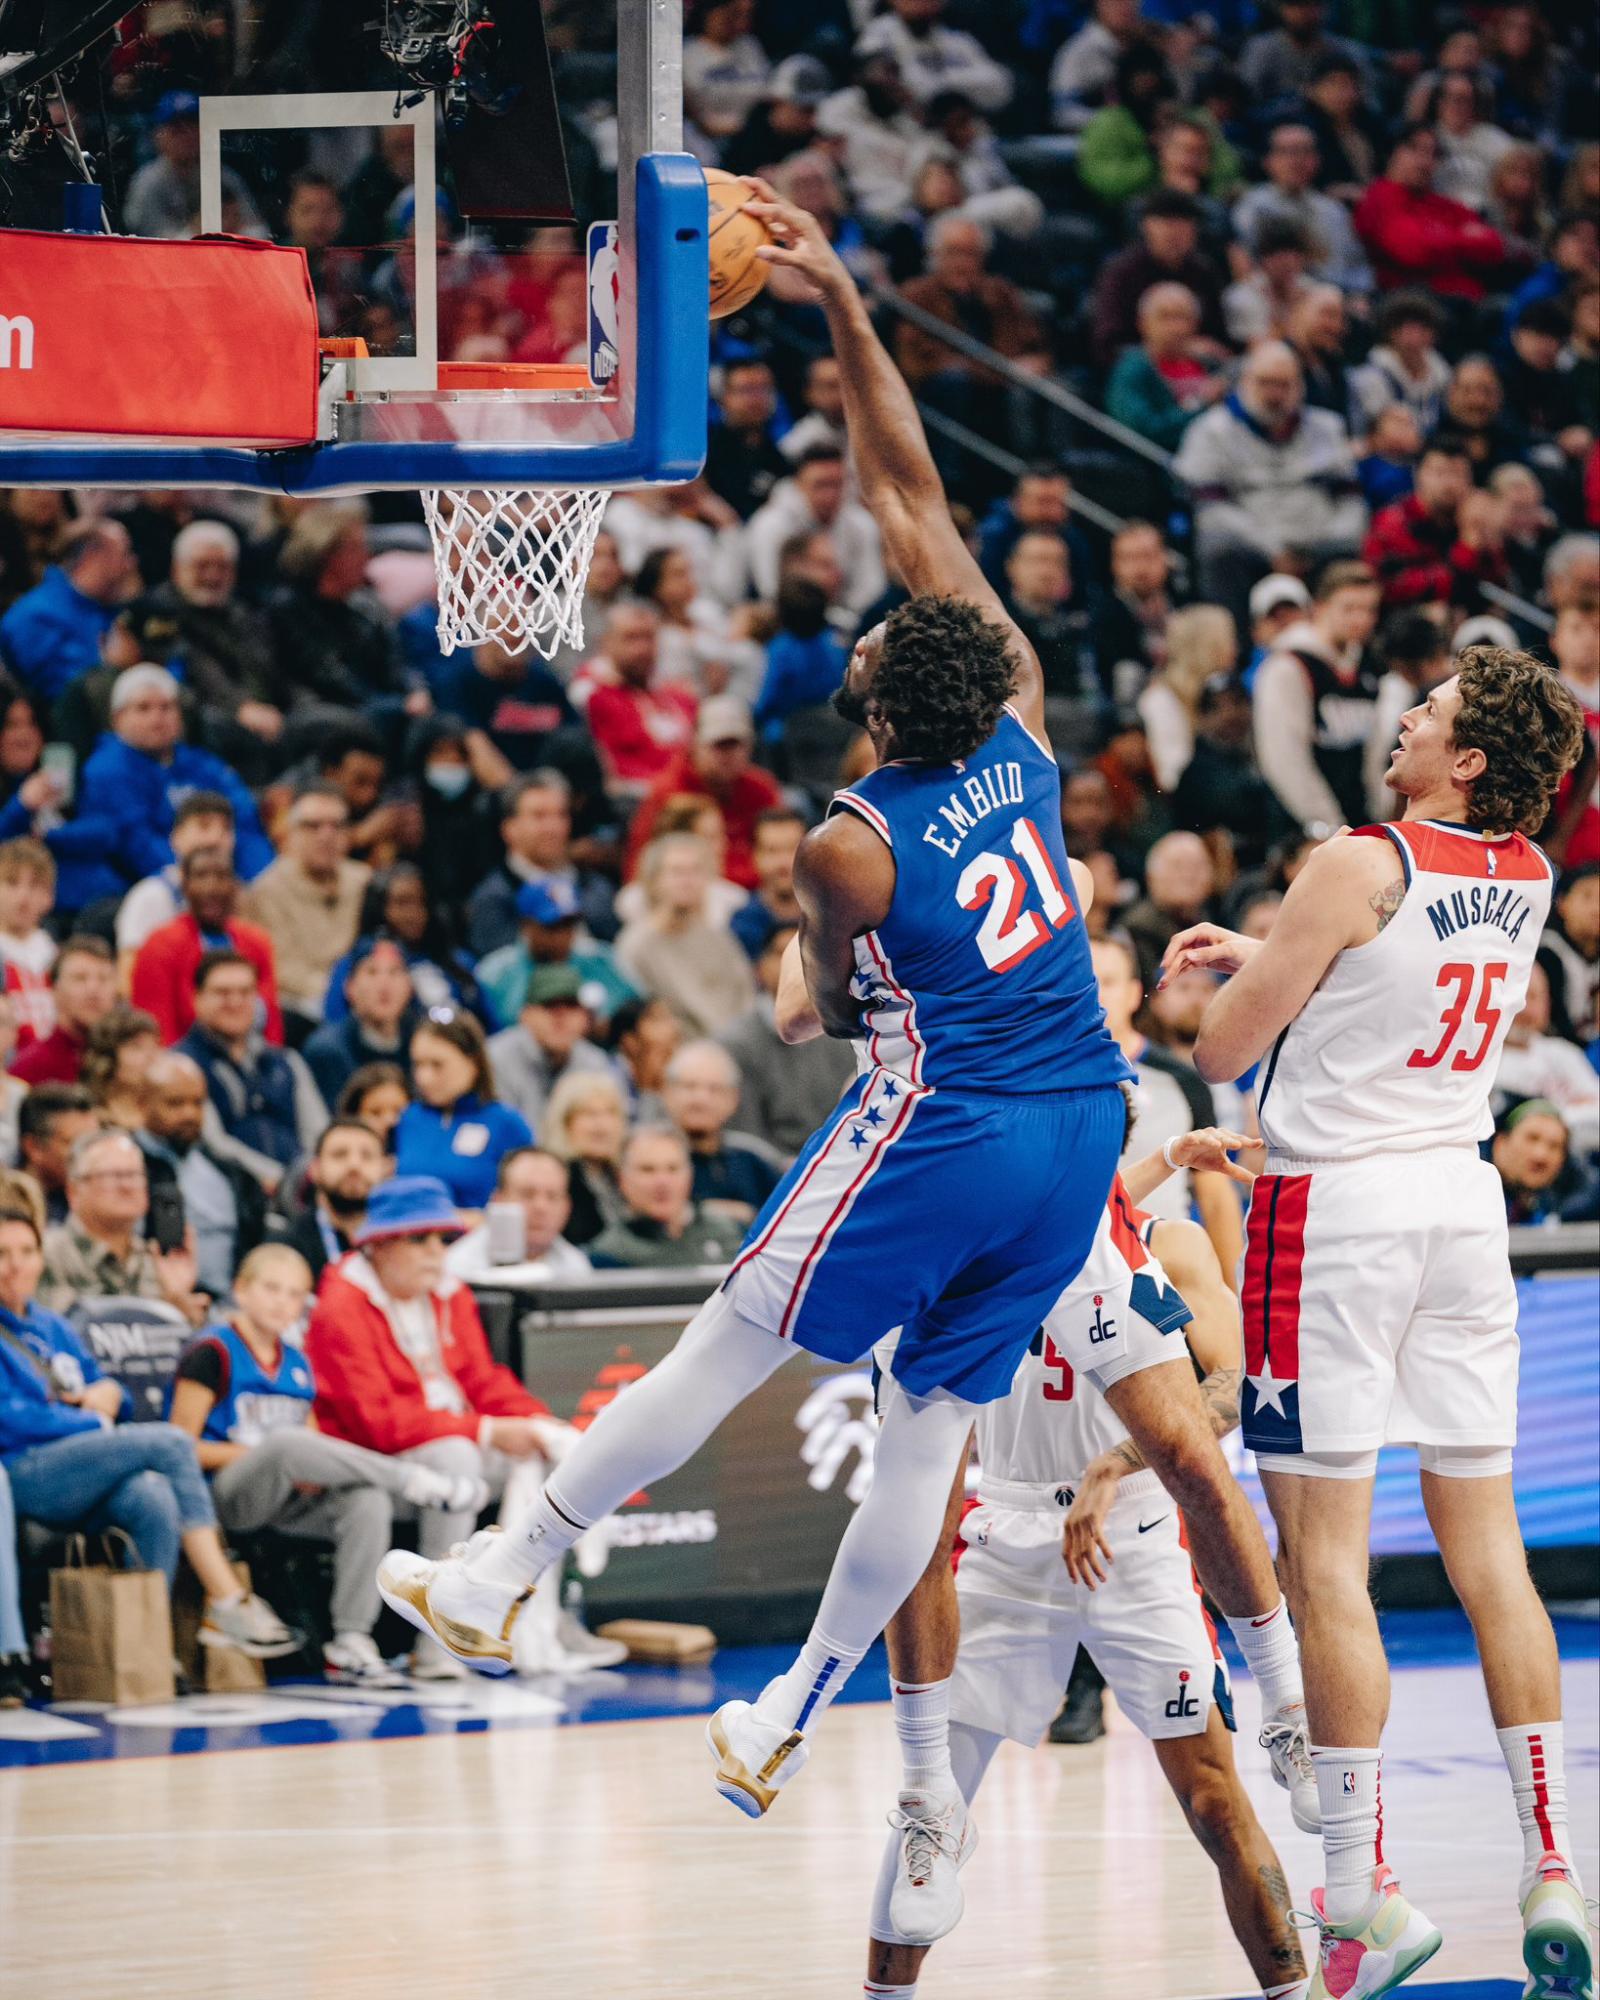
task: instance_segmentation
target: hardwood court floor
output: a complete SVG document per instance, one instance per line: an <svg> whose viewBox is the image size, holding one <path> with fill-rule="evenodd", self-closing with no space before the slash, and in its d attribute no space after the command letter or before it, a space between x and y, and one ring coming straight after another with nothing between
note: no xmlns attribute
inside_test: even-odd
<svg viewBox="0 0 1600 2000"><path fill-rule="evenodd" d="M651 2000L857 2000L864 1912L895 1772L888 1710L866 1703L832 1712L809 1770L766 1822L742 1821L710 1791L698 1717L163 1756L0 1772L0 1993L27 2000ZM1002 1751L978 1807L983 1846L966 1873L967 1921L933 1953L922 1999L1174 2000L1246 1994L1249 1978L1223 1922L1211 1874L1167 1797L1144 1743L1117 1718L1106 1742L1087 1750ZM1475 1672L1432 1666L1398 1673L1385 1788L1394 1857L1448 1942L1417 1990L1500 1997L1518 1968L1513 1894L1518 1852L1507 1786ZM1566 1669L1573 1821L1590 1887L1596 1882L1597 1673L1588 1659ZM1240 1687L1240 1758L1301 1901L1318 1878L1314 1844L1295 1833L1253 1740L1257 1705L1249 1684Z"/></svg>

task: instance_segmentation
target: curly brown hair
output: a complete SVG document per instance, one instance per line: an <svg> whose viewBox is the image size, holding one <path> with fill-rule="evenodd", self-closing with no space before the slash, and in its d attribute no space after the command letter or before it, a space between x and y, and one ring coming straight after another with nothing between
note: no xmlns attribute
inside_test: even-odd
<svg viewBox="0 0 1600 2000"><path fill-rule="evenodd" d="M1527 653L1482 644L1465 649L1457 662L1460 702L1452 732L1457 749L1481 749L1487 762L1485 772L1473 783L1468 804L1468 824L1487 831L1537 833L1547 819L1561 778L1578 762L1586 731L1580 704L1552 670Z"/></svg>

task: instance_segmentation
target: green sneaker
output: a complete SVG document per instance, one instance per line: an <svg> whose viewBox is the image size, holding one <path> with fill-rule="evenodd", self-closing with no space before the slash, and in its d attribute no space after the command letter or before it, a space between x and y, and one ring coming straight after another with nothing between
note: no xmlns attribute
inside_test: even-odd
<svg viewBox="0 0 1600 2000"><path fill-rule="evenodd" d="M1532 1888L1521 1905L1524 1928L1523 1957L1529 1975L1523 2000L1595 2000L1594 1959L1586 1905L1565 1859L1549 1852L1540 1858Z"/></svg>

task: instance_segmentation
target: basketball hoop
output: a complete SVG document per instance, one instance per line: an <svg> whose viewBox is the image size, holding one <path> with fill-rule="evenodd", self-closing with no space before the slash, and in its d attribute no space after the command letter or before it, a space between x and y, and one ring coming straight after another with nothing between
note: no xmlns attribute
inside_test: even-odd
<svg viewBox="0 0 1600 2000"><path fill-rule="evenodd" d="M531 648L548 660L562 647L583 645L583 598L594 547L609 492L593 486L535 489L423 489L421 496L434 550L438 590L437 636L443 654L492 642L515 654Z"/></svg>

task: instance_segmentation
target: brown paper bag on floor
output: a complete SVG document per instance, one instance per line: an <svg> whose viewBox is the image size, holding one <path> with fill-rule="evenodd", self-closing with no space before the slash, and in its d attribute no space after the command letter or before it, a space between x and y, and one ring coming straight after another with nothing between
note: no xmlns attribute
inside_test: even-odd
<svg viewBox="0 0 1600 2000"><path fill-rule="evenodd" d="M69 1566L50 1573L54 1698L59 1701L80 1700L122 1705L168 1701L175 1695L171 1620L165 1576L159 1571L88 1563L84 1538L75 1536L69 1543ZM125 1536L115 1537L133 1548Z"/></svg>

